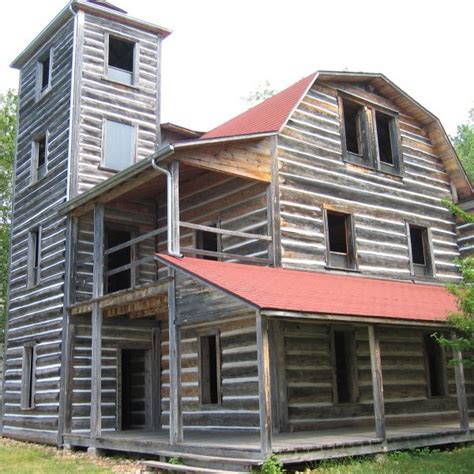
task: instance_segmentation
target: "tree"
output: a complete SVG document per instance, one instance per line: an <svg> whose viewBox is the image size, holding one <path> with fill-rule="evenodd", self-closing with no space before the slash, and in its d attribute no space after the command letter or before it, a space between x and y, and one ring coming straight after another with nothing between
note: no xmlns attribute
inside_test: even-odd
<svg viewBox="0 0 474 474"><path fill-rule="evenodd" d="M453 294L456 299L458 311L452 313L447 316L447 323L454 328L455 332L454 339L445 335L437 334L433 335L439 343L446 348L456 351L460 351L463 355L463 364L467 367L474 367L474 256L469 256L464 258L459 258L455 260L459 267L462 279L459 283L449 283L447 286L449 291ZM443 202L452 212L464 222L474 224L474 216L466 212L458 206L446 199ZM455 364L460 362L459 359L453 358L451 363Z"/></svg>
<svg viewBox="0 0 474 474"><path fill-rule="evenodd" d="M453 139L453 143L457 153L471 181L474 182L474 108L470 110L468 123L464 124L458 126L456 135Z"/></svg>
<svg viewBox="0 0 474 474"><path fill-rule="evenodd" d="M271 87L268 80L263 83L259 83L257 87L254 91L249 93L247 96L242 98L249 106L254 106L266 99L274 95L276 91Z"/></svg>
<svg viewBox="0 0 474 474"><path fill-rule="evenodd" d="M12 182L16 135L16 119L17 97L16 92L12 90L8 90L5 94L0 94L0 334L2 333L6 316L6 300L8 280L8 271L11 209L12 201Z"/></svg>

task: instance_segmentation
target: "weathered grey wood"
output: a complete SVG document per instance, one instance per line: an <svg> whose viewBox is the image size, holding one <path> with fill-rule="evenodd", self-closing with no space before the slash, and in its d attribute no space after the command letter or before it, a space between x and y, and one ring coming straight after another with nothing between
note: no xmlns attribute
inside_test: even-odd
<svg viewBox="0 0 474 474"><path fill-rule="evenodd" d="M192 248L184 247L180 249L183 254L191 254L215 257L221 259L225 259L240 260L254 263L267 264L272 263L272 260L268 258L252 257L244 255L235 254L224 252L216 252Z"/></svg>
<svg viewBox="0 0 474 474"><path fill-rule="evenodd" d="M458 349L453 349L453 359L457 361L456 365L454 367L456 387L456 395L458 404L460 425L461 429L466 430L468 433L470 429L469 422L469 413L466 395L466 384L464 372L463 359L462 354ZM450 337L455 338L455 333L452 333Z"/></svg>
<svg viewBox="0 0 474 474"><path fill-rule="evenodd" d="M183 427L182 412L181 389L181 329L176 323L176 273L174 269L169 269L169 277L173 279L168 285L169 343L170 383L170 430L170 444L174 445L183 441Z"/></svg>
<svg viewBox="0 0 474 474"><path fill-rule="evenodd" d="M102 419L101 411L102 395L102 312L99 302L94 302L92 308L92 358L91 381L91 437L96 438L100 436ZM93 297L98 298L103 295L104 281L104 252L105 244L104 240L105 230L105 218L104 205L98 202L94 209L94 255L93 278Z"/></svg>
<svg viewBox="0 0 474 474"><path fill-rule="evenodd" d="M151 430L159 430L161 426L161 379L160 375L161 371L161 355L160 351L161 347L161 327L157 327L152 329L152 337L151 358L152 362L151 373L151 389L152 395L151 412L150 416L151 420Z"/></svg>
<svg viewBox="0 0 474 474"><path fill-rule="evenodd" d="M268 318L262 316L258 310L256 314L258 367L259 387L259 400L260 422L260 447L262 454L266 455L272 452L272 429L273 425L272 418L271 387L271 382L269 332Z"/></svg>
<svg viewBox="0 0 474 474"><path fill-rule="evenodd" d="M254 239L258 240L271 241L272 239L270 236L255 234L224 229L217 227L212 227L204 225L191 223L187 222L179 222L180 227L181 227L215 233L217 234L243 238L248 239Z"/></svg>
<svg viewBox="0 0 474 474"><path fill-rule="evenodd" d="M64 396L64 433L70 433L72 428L72 411L73 389L73 363L76 328L76 324L69 324L68 331L68 335L66 343L67 350L66 359L66 367L65 376L66 378L64 386L65 393Z"/></svg>
<svg viewBox="0 0 474 474"><path fill-rule="evenodd" d="M176 255L180 254L180 208L179 185L179 161L172 161L169 165L169 171L171 175L171 188L168 192L169 199L167 205L171 207L170 217L171 221L167 223L171 228L170 239L171 237L171 247L172 253Z"/></svg>
<svg viewBox="0 0 474 474"><path fill-rule="evenodd" d="M271 168L271 182L267 190L268 195L267 202L267 210L269 234L271 237L271 243L269 256L273 261L273 266L277 267L281 266L282 253L281 238L281 225L280 202L279 172L278 155L278 137L274 136L270 140Z"/></svg>
<svg viewBox="0 0 474 474"><path fill-rule="evenodd" d="M379 336L378 336L375 325L368 325L368 333L370 352L371 369L372 377L373 399L374 406L375 426L376 436L384 440L386 439L385 413L384 400L384 392L382 372L382 367Z"/></svg>

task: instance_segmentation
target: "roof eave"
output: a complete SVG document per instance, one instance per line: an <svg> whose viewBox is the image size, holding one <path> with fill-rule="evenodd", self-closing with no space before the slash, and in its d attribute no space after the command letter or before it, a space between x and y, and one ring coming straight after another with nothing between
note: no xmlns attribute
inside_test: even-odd
<svg viewBox="0 0 474 474"><path fill-rule="evenodd" d="M197 139L185 140L173 143L174 149L189 148L199 146L216 144L228 142L239 141L243 141L254 140L268 137L276 135L279 131L271 131L265 132L251 134L235 135L231 135L222 137L218 137L205 139Z"/></svg>

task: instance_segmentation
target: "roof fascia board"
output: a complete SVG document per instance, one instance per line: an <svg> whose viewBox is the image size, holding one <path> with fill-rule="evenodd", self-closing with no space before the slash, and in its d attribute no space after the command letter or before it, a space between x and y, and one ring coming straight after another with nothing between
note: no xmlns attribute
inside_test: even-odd
<svg viewBox="0 0 474 474"><path fill-rule="evenodd" d="M251 302L246 299L239 296L227 290L212 282L197 275L189 270L183 268L178 265L172 263L167 260L160 257L159 255L155 255L155 259L161 263L176 270L189 276L207 286L222 292L228 296L231 297L239 302L244 304L256 310L260 310L260 307Z"/></svg>
<svg viewBox="0 0 474 474"><path fill-rule="evenodd" d="M183 148L189 148L197 146L209 145L223 143L227 142L240 141L251 140L268 137L275 135L278 132L264 132L262 133L230 136L206 139L200 139L186 140L174 143L172 144L176 150Z"/></svg>

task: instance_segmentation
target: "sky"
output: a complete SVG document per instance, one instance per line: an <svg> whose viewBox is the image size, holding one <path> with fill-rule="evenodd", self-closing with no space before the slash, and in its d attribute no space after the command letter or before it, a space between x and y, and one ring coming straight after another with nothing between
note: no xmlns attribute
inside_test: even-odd
<svg viewBox="0 0 474 474"><path fill-rule="evenodd" d="M128 11L130 15L170 29L174 32L163 42L162 83L162 119L198 130L208 130L248 108L244 98L267 81L278 91L317 70L345 70L383 73L406 92L441 119L448 133L454 135L458 124L466 122L469 109L474 107L474 64L472 22L474 15L474 2L469 0L431 1L417 0L389 2L366 0L293 0L289 2L280 0L113 0L114 4ZM65 5L67 0L20 0L3 4L0 20L0 92L17 87L19 73L9 68L9 64Z"/></svg>

